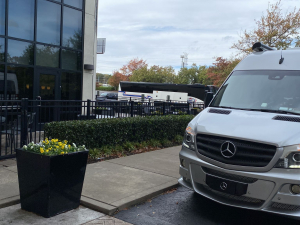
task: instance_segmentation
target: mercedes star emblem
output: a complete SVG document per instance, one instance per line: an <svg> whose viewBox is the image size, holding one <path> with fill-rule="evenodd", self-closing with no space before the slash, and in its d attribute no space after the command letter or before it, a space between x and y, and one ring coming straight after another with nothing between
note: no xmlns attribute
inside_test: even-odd
<svg viewBox="0 0 300 225"><path fill-rule="evenodd" d="M223 191L224 190L227 188L227 183L226 182L222 182L220 185L220 187Z"/></svg>
<svg viewBox="0 0 300 225"><path fill-rule="evenodd" d="M236 149L235 145L231 142L229 141L227 141L222 144L220 149L221 151L222 156L226 158L232 158L236 153Z"/></svg>

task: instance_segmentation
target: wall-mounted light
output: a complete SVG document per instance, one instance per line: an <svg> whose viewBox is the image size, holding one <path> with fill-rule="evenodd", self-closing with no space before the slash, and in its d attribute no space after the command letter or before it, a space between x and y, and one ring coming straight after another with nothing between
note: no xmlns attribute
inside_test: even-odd
<svg viewBox="0 0 300 225"><path fill-rule="evenodd" d="M29 84L26 84L26 88L29 89L30 85L29 87Z"/></svg>
<svg viewBox="0 0 300 225"><path fill-rule="evenodd" d="M47 87L47 90L50 90L50 87Z"/></svg>
<svg viewBox="0 0 300 225"><path fill-rule="evenodd" d="M87 70L94 70L94 65L90 64L84 64L84 69Z"/></svg>
<svg viewBox="0 0 300 225"><path fill-rule="evenodd" d="M41 86L41 89L44 90L45 88L45 86Z"/></svg>

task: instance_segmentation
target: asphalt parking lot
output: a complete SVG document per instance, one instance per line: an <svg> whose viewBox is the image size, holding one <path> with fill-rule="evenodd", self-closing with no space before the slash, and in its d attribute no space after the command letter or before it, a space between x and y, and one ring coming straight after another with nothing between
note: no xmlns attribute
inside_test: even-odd
<svg viewBox="0 0 300 225"><path fill-rule="evenodd" d="M159 196L140 205L135 206L127 210L121 211L114 216L117 218L136 225L158 225L156 224L165 225L194 225L198 224L205 225L260 225L264 224L273 225L293 225L300 224L300 220L297 220L273 214L231 207L220 204L205 198L183 187L180 187L176 190Z"/></svg>

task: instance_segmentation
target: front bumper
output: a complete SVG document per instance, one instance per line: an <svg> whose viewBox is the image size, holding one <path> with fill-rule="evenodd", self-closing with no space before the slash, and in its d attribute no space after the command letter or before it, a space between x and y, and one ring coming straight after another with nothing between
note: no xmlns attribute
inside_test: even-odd
<svg viewBox="0 0 300 225"><path fill-rule="evenodd" d="M250 209L263 211L295 217L300 217L300 193L298 196L290 192L290 184L300 184L300 173L298 169L284 169L274 168L267 172L249 172L224 169L199 159L195 152L183 146L180 155L180 160L185 160L185 165L180 167L180 176L179 183L184 186L193 190L199 194L215 201L226 205ZM211 189L206 183L206 174L214 175L223 179L232 180L248 184L247 193L241 196L232 195Z"/></svg>

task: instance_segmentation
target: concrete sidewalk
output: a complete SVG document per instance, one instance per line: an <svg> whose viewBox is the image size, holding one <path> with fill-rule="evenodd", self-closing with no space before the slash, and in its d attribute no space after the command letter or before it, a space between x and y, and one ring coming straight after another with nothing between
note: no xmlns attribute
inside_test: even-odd
<svg viewBox="0 0 300 225"><path fill-rule="evenodd" d="M87 207L106 214L111 215L115 212L144 201L178 185L179 171L179 153L181 146L177 146L156 151L139 154L87 165L87 168L81 200L81 204ZM4 161L0 161L0 208L19 203L19 193L18 186L17 169L15 164L15 160L8 160Z"/></svg>

